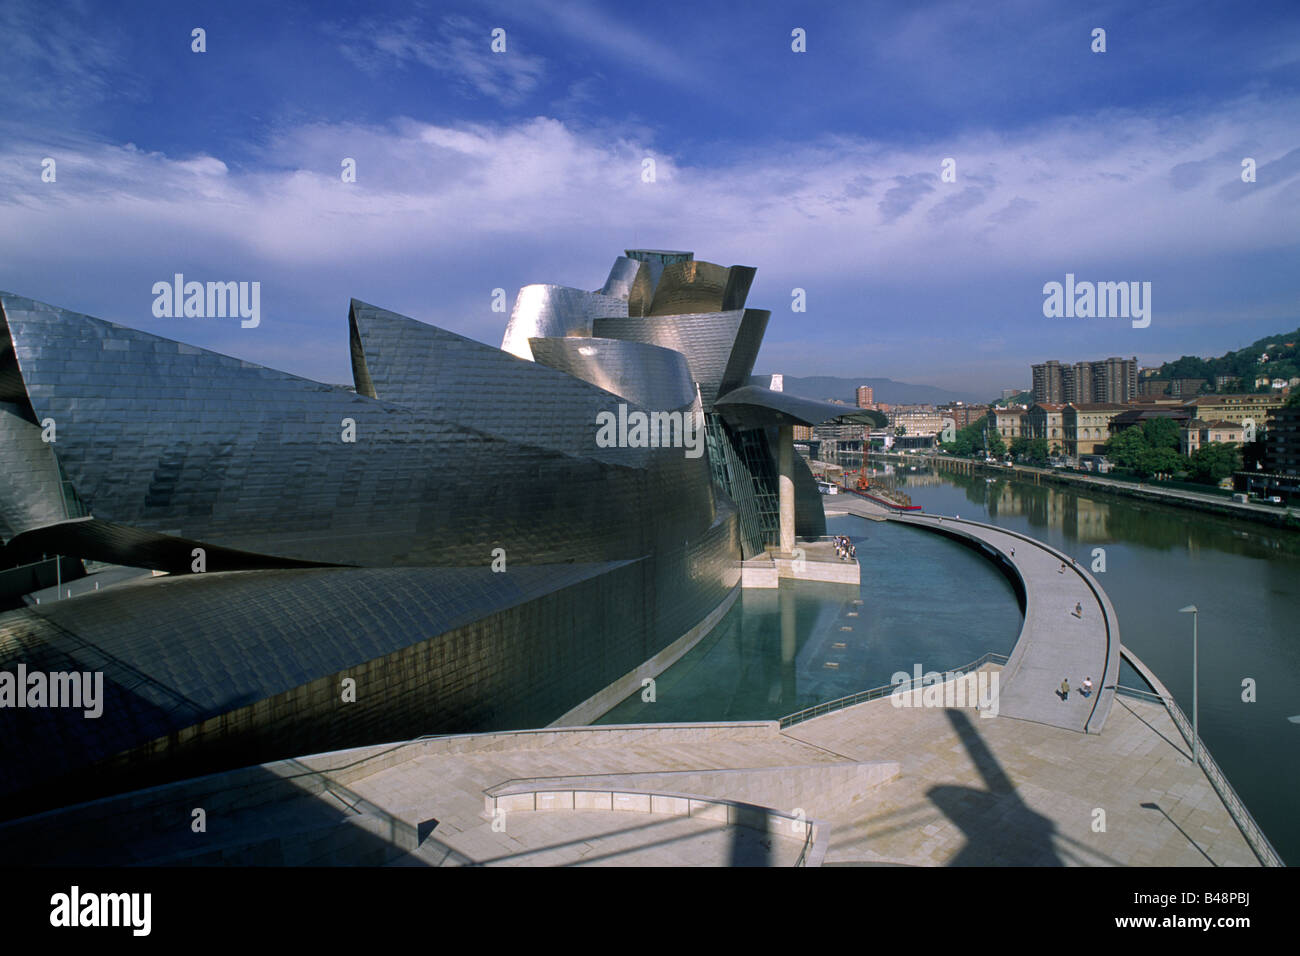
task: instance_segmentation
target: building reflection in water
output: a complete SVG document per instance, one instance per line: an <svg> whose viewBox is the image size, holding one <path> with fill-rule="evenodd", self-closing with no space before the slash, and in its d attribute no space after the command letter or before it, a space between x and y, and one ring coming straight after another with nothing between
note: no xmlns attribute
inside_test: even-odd
<svg viewBox="0 0 1300 956"><path fill-rule="evenodd" d="M898 486L903 489L943 484L960 488L968 501L987 510L987 520L996 523L999 517L1023 518L1031 528L1059 531L1067 540L1101 544L1126 542L1161 550L1180 550L1194 555L1204 549L1259 557L1277 551L1300 555L1300 535L1276 531L1266 525L1245 522L1230 517L1126 497L1083 494L1068 488L997 477L990 483L981 475L970 476L950 473L922 475L908 472L897 476Z"/></svg>

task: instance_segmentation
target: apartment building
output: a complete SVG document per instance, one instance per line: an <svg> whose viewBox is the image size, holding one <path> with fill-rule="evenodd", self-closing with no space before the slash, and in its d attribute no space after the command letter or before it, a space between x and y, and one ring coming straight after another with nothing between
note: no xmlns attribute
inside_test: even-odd
<svg viewBox="0 0 1300 956"><path fill-rule="evenodd" d="M1100 448L1110 439L1110 422L1128 407L1118 403L1080 403L1066 405L1062 410L1061 417L1064 443L1063 450L1067 456L1075 458L1086 455L1101 454Z"/></svg>
<svg viewBox="0 0 1300 956"><path fill-rule="evenodd" d="M1180 450L1183 455L1190 456L1203 445L1213 443L1224 443L1239 446L1243 443L1244 428L1238 423L1221 420L1209 422L1199 419L1191 419L1180 428Z"/></svg>

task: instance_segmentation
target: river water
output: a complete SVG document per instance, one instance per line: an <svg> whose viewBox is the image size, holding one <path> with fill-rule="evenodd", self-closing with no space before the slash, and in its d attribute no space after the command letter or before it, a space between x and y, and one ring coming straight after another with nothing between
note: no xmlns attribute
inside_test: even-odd
<svg viewBox="0 0 1300 956"><path fill-rule="evenodd" d="M1198 607L1200 736L1284 860L1300 862L1300 820L1296 814L1300 788L1300 533L1127 498L1003 478L988 483L983 476L898 474L896 483L928 512L959 515L1023 532L1075 556L1081 564L1106 568L1095 573L1116 608L1123 645L1133 650L1168 687L1190 719L1192 712L1192 616L1178 611L1189 604Z"/></svg>

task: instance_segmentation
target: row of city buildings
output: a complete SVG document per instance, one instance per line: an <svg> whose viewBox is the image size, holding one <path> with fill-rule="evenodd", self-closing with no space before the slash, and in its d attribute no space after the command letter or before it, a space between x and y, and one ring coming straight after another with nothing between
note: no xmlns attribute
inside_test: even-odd
<svg viewBox="0 0 1300 956"><path fill-rule="evenodd" d="M1035 402L1031 405L994 406L956 402L948 405L888 405L870 402L870 386L858 389L859 402L885 414L886 426L873 428L858 424L838 424L796 429L795 439L816 448L815 458L853 465L871 444L908 448L933 448L941 439L947 422L958 430L983 419L1008 447L1016 439L1044 439L1051 454L1091 467L1092 460L1102 455L1106 444L1118 433L1154 418L1170 419L1179 427L1181 453L1189 457L1205 444L1218 443L1240 446L1261 438L1264 442L1263 463L1250 477L1252 489L1289 492L1300 490L1300 409L1285 407L1291 387L1248 394L1201 394L1189 399L1173 397L1131 397L1123 402Z"/></svg>
<svg viewBox="0 0 1300 956"><path fill-rule="evenodd" d="M1208 390L1220 392L1252 385L1258 391L1280 391L1300 384L1300 377L1286 378L1264 374L1244 377L1222 374L1212 380L1205 378L1157 378L1158 368L1139 368L1136 356L1130 359L1113 357L1097 361L1086 361L1070 364L1052 360L1031 366L1034 402L1057 404L1125 403L1137 398L1193 398Z"/></svg>
<svg viewBox="0 0 1300 956"><path fill-rule="evenodd" d="M1177 424L1182 434L1182 452L1189 455L1207 442L1225 442L1237 444L1253 440L1256 434L1273 431L1290 392L1282 391L1275 393L1201 395L1189 400L1170 398L1140 399L1122 403L1065 403L1037 402L1032 406L994 409L993 415L998 433L1007 444L1017 438L1045 439L1052 450L1071 458L1095 454L1116 433L1154 418L1166 418Z"/></svg>

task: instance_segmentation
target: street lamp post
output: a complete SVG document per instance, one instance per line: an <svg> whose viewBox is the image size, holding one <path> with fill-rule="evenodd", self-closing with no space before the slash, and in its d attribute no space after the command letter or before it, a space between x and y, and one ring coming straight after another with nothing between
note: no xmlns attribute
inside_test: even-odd
<svg viewBox="0 0 1300 956"><path fill-rule="evenodd" d="M1198 615L1198 609L1194 604L1180 609L1179 613L1191 613L1193 617L1193 734L1194 764L1199 765L1198 699L1198 635L1197 631Z"/></svg>

